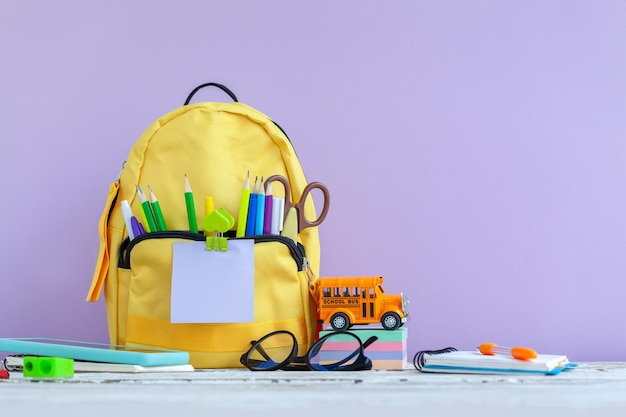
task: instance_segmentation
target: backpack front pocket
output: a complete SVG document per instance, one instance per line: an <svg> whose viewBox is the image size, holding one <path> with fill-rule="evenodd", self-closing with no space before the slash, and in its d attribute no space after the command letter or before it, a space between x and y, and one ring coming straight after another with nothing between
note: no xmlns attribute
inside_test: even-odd
<svg viewBox="0 0 626 417"><path fill-rule="evenodd" d="M249 346L249 342L275 330L289 330L295 334L299 342L305 349L310 342L307 332L307 310L310 303L305 275L301 270L305 264L304 249L281 236L256 236L254 247L254 321L241 323L170 323L173 246L174 242L204 241L204 237L200 234L171 231L145 234L124 245L120 253L119 268L130 272L126 337L127 344L159 347L189 351L192 365L199 367L240 367L239 357ZM207 303L221 294L205 294Z"/></svg>

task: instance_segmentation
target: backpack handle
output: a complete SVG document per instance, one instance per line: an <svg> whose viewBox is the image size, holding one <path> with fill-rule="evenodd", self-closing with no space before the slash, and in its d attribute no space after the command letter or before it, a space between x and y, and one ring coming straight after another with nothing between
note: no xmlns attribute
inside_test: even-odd
<svg viewBox="0 0 626 417"><path fill-rule="evenodd" d="M208 86L212 86L216 87L220 89L228 95L234 102L238 102L238 100L234 93L224 85L216 83L206 83L199 86L192 90L190 94L188 96L184 104L184 105L188 105L190 101L197 91L203 88Z"/></svg>

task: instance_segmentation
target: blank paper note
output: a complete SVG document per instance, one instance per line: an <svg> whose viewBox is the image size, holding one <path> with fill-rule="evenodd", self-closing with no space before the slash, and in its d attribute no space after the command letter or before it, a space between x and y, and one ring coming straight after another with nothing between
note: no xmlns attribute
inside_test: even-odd
<svg viewBox="0 0 626 417"><path fill-rule="evenodd" d="M178 242L173 244L173 256L170 322L175 323L219 323L254 322L254 240L229 240L227 252L206 250L206 242Z"/></svg>

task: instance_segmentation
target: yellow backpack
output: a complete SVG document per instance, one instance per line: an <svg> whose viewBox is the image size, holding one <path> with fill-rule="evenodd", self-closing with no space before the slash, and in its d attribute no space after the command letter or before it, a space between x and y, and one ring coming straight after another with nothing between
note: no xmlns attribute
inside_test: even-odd
<svg viewBox="0 0 626 417"><path fill-rule="evenodd" d="M190 363L197 368L221 368L240 367L239 358L250 346L250 341L276 330L289 330L296 336L300 352L306 351L314 341L316 326L316 308L309 291L313 271L319 271L320 248L317 227L307 228L298 234L298 242L265 236L254 239L254 321L239 323L170 323L170 310L173 243L205 239L201 232L190 232L182 185L186 175L192 182L196 213L200 219L205 211L204 196L212 196L215 205L235 214L239 213L242 186L248 174L266 178L277 174L288 178L292 201L298 201L307 183L296 153L284 131L266 115L238 101L235 95L223 85L208 82L193 90L183 106L166 114L149 126L132 148L119 177L111 186L99 224L100 250L87 301L96 302L104 286L110 340L112 344L168 348L190 352ZM167 226L167 231L145 234L130 241L121 202L126 200L134 212L141 212L137 184L145 188L148 184L156 192ZM207 102L188 104L198 89L209 86L219 87L235 101L227 103ZM305 217L315 218L314 204L309 197L305 205ZM279 187L273 190L276 197L284 196L284 191ZM221 294L206 294L207 304Z"/></svg>

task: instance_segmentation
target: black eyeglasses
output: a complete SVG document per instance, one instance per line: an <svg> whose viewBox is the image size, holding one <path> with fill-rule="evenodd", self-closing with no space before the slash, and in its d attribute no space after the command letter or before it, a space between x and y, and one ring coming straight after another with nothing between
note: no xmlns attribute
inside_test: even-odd
<svg viewBox="0 0 626 417"><path fill-rule="evenodd" d="M353 333L344 331L327 334L314 343L305 356L297 357L298 344L295 337L290 331L280 330L268 334L259 340L251 342L251 348L241 356L240 361L247 368L254 371L273 371L278 370L293 371L297 370L304 371L310 370L325 371L344 371L367 370L372 369L372 361L364 355L364 350L379 338L373 336L363 342Z"/></svg>

